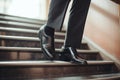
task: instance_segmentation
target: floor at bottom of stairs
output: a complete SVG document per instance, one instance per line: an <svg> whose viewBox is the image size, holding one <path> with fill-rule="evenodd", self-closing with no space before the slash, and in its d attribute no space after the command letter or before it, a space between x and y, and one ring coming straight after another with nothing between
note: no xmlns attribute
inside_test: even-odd
<svg viewBox="0 0 120 80"><path fill-rule="evenodd" d="M61 77L51 78L53 77L46 78L34 79L30 79L29 77L29 79L21 77L17 78L0 78L0 80L120 80L120 73L117 73L113 74L107 74L93 75L89 75L75 76L71 76Z"/></svg>

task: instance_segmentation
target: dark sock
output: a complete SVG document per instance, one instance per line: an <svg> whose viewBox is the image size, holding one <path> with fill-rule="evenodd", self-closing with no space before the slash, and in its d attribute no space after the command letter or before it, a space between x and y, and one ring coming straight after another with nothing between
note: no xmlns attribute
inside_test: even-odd
<svg viewBox="0 0 120 80"><path fill-rule="evenodd" d="M65 48L72 47L70 45L64 43L63 48Z"/></svg>
<svg viewBox="0 0 120 80"><path fill-rule="evenodd" d="M45 33L50 36L54 36L54 31L56 31L52 28L48 26L46 26L45 29Z"/></svg>

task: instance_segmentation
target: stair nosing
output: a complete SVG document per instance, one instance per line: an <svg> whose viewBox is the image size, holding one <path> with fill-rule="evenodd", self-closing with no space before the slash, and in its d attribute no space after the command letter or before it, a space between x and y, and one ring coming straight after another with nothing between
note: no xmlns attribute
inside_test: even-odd
<svg viewBox="0 0 120 80"><path fill-rule="evenodd" d="M39 22L37 21L32 20L34 21L23 20L25 19L19 19L18 21L18 18L9 16L0 16L0 20L6 21L10 22L8 21L13 22L18 22L22 23L35 24L39 25L47 23L45 22L47 21L39 20ZM16 19L17 19L17 20L16 21Z"/></svg>
<svg viewBox="0 0 120 80"><path fill-rule="evenodd" d="M44 20L32 18L25 17L12 15L6 14L4 14L0 13L0 18L5 20L10 21L22 22L27 23L40 24L46 23L46 20Z"/></svg>
<svg viewBox="0 0 120 80"><path fill-rule="evenodd" d="M22 28L15 28L5 27L1 27L0 25L0 30L5 31L11 31L18 32L31 33L37 34L39 30L26 29ZM61 31L62 32L55 32L56 35L65 36L65 33Z"/></svg>
<svg viewBox="0 0 120 80"><path fill-rule="evenodd" d="M19 40L25 41L29 41L27 40L32 41L39 41L41 40L37 37L32 37L20 36L12 36L4 35L0 35L0 39L4 39L7 40L5 39L9 40L7 39L12 40L18 40L21 41ZM64 39L55 39L55 42L62 43L64 43ZM88 44L84 41L82 41L82 44Z"/></svg>
<svg viewBox="0 0 120 80"><path fill-rule="evenodd" d="M20 51L40 51L41 52L42 51L41 48L37 48L27 47L6 47L0 46L0 50L7 50ZM98 54L100 52L93 50L77 50L78 52L83 53L91 53ZM61 52L61 49L54 49L58 52Z"/></svg>
<svg viewBox="0 0 120 80"><path fill-rule="evenodd" d="M82 65L74 64L69 62L61 61L1 61L0 64L0 66L42 66L40 67L47 66L45 67L54 66L76 66L74 65L78 66L82 66L95 65L101 65L114 64L114 62L112 61L87 61L88 63L88 65Z"/></svg>
<svg viewBox="0 0 120 80"><path fill-rule="evenodd" d="M0 21L0 25L1 24L10 25L11 25L15 26L13 25L18 26L25 26L25 28L36 28L36 29L40 28L40 25L36 25L24 23L14 22L7 22L7 24L6 23L6 21ZM22 25L25 24L27 25Z"/></svg>
<svg viewBox="0 0 120 80"><path fill-rule="evenodd" d="M29 41L27 40L32 41L39 41L41 40L37 37L32 37L20 36L12 36L0 35L0 39L5 39L9 40L7 39L12 40L16 40ZM55 39L55 42L63 43L65 41L62 39Z"/></svg>
<svg viewBox="0 0 120 80"><path fill-rule="evenodd" d="M29 29L18 28L14 28L4 27L0 27L0 30L5 31L9 31L14 32L12 31L17 32L31 33L37 33L39 31L35 30Z"/></svg>

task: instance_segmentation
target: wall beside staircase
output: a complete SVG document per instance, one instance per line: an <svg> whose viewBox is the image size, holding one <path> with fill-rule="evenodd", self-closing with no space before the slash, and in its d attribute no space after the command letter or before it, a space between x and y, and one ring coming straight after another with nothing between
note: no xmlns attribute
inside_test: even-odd
<svg viewBox="0 0 120 80"><path fill-rule="evenodd" d="M109 0L92 0L91 8L90 8L87 20L85 31L85 37L86 35L89 39L102 48L107 52L111 54L113 56L119 60L120 60L120 21L119 23L120 15L120 8L119 4L113 2Z"/></svg>

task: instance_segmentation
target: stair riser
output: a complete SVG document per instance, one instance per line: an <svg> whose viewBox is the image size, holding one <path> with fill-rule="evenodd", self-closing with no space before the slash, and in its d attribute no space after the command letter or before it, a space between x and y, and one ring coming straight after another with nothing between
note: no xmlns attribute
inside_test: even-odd
<svg viewBox="0 0 120 80"><path fill-rule="evenodd" d="M54 66L50 67L52 66L37 67L30 67L32 66L28 67L0 67L0 78L4 77L8 78L12 77L13 79L14 77L21 78L19 77L24 78L35 78L33 79L37 78L41 78L50 77L48 78L53 77L57 77L70 76L74 75L75 76L85 75L98 74L112 73L117 72L112 70L113 65L109 65L109 64L107 65L97 65L91 66L93 65L87 66L62 66L56 67L58 66Z"/></svg>
<svg viewBox="0 0 120 80"><path fill-rule="evenodd" d="M11 47L9 46L14 47L39 47L37 48L42 47L40 45L40 41L33 41L23 40L25 41L21 40L11 40L5 39L7 40L0 40L0 46L5 46L9 47L7 46ZM63 42L55 42L55 48L61 48L63 46ZM81 43L81 49L88 49L88 45L83 43L82 45Z"/></svg>
<svg viewBox="0 0 120 80"><path fill-rule="evenodd" d="M8 50L3 50L2 52L2 49L0 53L1 57L0 55L0 61L6 61L19 60L44 60L45 59L43 54L42 51L8 51L10 50L6 51ZM87 60L100 60L100 58L96 57L99 55L95 54L91 54L87 53L89 54L85 53L80 53L82 54L78 54ZM58 55L56 55L57 58L55 59L58 59ZM56 54L58 54L57 52Z"/></svg>
<svg viewBox="0 0 120 80"><path fill-rule="evenodd" d="M26 41L12 40L5 40L1 42L5 42L3 43L5 44L0 46L6 46L9 47L7 46L11 47L9 46L14 47L36 47L40 48L41 46L40 47L40 42L38 41ZM64 44L60 43L56 42L56 43L55 47L58 48Z"/></svg>
<svg viewBox="0 0 120 80"><path fill-rule="evenodd" d="M9 31L5 32L7 31L3 31L1 32L5 34L4 35L16 36L20 36L33 37L38 37L37 31L36 33L27 33L23 32L25 33L21 32L13 32Z"/></svg>

